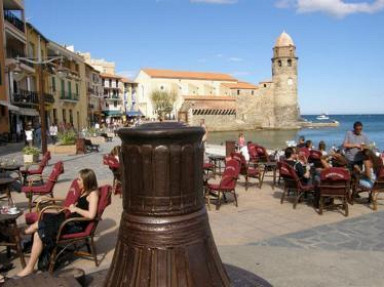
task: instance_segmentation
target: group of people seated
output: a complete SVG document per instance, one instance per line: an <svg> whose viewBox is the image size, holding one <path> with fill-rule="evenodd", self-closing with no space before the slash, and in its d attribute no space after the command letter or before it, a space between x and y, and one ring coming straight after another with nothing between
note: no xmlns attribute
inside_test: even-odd
<svg viewBox="0 0 384 287"><path fill-rule="evenodd" d="M317 151L318 157L311 158L310 154L314 150L311 140L305 141L305 137L301 136L296 147L289 147L285 149L285 159L287 163L294 167L296 172L303 184L314 183L320 179L317 175L319 175L322 169L332 167L344 167L348 168L353 176L358 179L359 186L368 189L372 188L376 179L376 173L383 164L382 159L371 149L368 146L369 141L366 135L362 132L363 126L361 122L355 122L352 131L348 131L345 137L341 150L332 150L328 153L326 149L325 141L320 141ZM309 172L312 166L314 169L314 176L310 176ZM313 179L315 182L311 182Z"/></svg>

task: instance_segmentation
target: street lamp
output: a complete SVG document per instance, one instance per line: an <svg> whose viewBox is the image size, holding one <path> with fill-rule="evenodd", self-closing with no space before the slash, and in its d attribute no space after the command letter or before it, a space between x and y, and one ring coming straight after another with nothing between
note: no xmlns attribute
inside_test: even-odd
<svg viewBox="0 0 384 287"><path fill-rule="evenodd" d="M67 77L68 73L67 69L63 68L62 64L63 56L55 56L57 57L52 57L42 60L34 60L30 58L24 57L17 57L17 61L16 66L13 70L13 74L16 81L20 81L26 75L20 67L20 60L28 63L33 64L38 67L39 81L39 94L38 98L39 102L39 112L41 124L41 129L42 151L44 155L47 151L47 128L44 93L44 69L46 65L60 59L60 65L56 71L56 73L59 78L63 78Z"/></svg>

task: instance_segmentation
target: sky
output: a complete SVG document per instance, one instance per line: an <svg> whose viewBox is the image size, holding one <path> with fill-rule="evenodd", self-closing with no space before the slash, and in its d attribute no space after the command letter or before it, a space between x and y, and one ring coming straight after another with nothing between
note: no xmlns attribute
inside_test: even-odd
<svg viewBox="0 0 384 287"><path fill-rule="evenodd" d="M285 30L294 40L299 58L298 79L299 102L302 114L315 114L322 113L337 114L384 113L384 11L384 0L199 0L25 0L25 11L27 20L49 39L60 44L73 45L77 51L90 52L93 58L102 58L116 63L116 72L134 79L141 68L150 68L228 73L240 80L255 83L271 78L271 65L272 49L278 36Z"/></svg>

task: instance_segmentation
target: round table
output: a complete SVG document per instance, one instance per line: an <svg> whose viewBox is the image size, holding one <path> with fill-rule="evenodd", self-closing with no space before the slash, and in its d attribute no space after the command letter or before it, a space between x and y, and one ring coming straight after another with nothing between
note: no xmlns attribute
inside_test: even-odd
<svg viewBox="0 0 384 287"><path fill-rule="evenodd" d="M213 163L215 167L214 170L214 174L221 174L222 169L224 169L225 164L225 156L219 155L210 155L209 157L208 155L209 161ZM218 173L217 171L218 168ZM224 165L222 165L223 163Z"/></svg>
<svg viewBox="0 0 384 287"><path fill-rule="evenodd" d="M7 256L10 257L10 248L14 248L21 260L21 264L24 268L26 264L22 250L20 232L16 222L17 218L21 216L24 212L20 211L15 214L4 214L0 213L0 230L3 235L7 236L11 239L3 242L0 241L0 246L7 246Z"/></svg>
<svg viewBox="0 0 384 287"><path fill-rule="evenodd" d="M24 166L23 165L15 164L12 164L8 165L0 166L0 171L5 172L15 172L18 174L18 178L22 183L22 178L23 178L21 173L20 168Z"/></svg>

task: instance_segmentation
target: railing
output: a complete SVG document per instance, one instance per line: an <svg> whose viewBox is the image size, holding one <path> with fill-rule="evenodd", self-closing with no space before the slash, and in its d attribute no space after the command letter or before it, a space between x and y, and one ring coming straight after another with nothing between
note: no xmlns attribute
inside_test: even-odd
<svg viewBox="0 0 384 287"><path fill-rule="evenodd" d="M30 105L30 106L39 104L39 96L38 92L34 91L29 91L21 89L19 89L19 91L13 93L13 97L12 102L16 104L26 105ZM44 99L45 103L53 104L55 102L54 97L52 94L44 93Z"/></svg>
<svg viewBox="0 0 384 287"><path fill-rule="evenodd" d="M39 100L38 93L34 91L29 91L20 89L18 92L14 92L13 95L12 102L16 104L29 105L38 105Z"/></svg>
<svg viewBox="0 0 384 287"><path fill-rule="evenodd" d="M78 101L79 99L79 95L74 93L66 92L65 94L61 93L60 99L62 100L71 101Z"/></svg>
<svg viewBox="0 0 384 287"><path fill-rule="evenodd" d="M10 23L22 32L24 33L25 32L24 28L24 24L22 20L21 20L15 15L10 11L9 10L5 10L4 13L4 19L8 22Z"/></svg>

